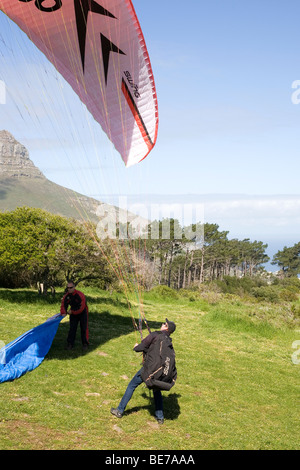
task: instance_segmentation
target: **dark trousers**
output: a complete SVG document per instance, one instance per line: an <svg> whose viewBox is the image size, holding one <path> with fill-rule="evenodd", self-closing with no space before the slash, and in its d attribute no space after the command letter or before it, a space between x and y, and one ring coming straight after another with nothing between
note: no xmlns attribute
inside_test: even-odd
<svg viewBox="0 0 300 470"><path fill-rule="evenodd" d="M118 410L123 413L136 388L143 382L141 375L141 370L139 370L130 382L118 407ZM164 419L163 408L163 402L162 395L160 390L154 391L155 413L156 418L160 419Z"/></svg>
<svg viewBox="0 0 300 470"><path fill-rule="evenodd" d="M86 309L80 314L76 314L78 315L71 314L70 317L70 327L68 336L67 341L69 345L74 346L78 323L80 323L81 335L81 340L83 345L88 345L88 315Z"/></svg>

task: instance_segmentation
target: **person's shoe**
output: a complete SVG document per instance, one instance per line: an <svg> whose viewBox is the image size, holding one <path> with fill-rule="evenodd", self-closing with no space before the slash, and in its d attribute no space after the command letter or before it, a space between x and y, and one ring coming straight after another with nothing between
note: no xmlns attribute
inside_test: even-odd
<svg viewBox="0 0 300 470"><path fill-rule="evenodd" d="M122 418L123 415L122 414L117 408L111 408L111 411L110 409L111 414L112 414L118 418Z"/></svg>
<svg viewBox="0 0 300 470"><path fill-rule="evenodd" d="M165 424L164 423L164 419L162 418L156 418L157 421L159 425Z"/></svg>

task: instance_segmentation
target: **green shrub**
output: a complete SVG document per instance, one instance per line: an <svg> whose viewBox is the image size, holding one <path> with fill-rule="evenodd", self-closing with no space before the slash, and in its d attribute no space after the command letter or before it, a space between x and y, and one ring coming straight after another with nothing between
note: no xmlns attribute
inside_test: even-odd
<svg viewBox="0 0 300 470"><path fill-rule="evenodd" d="M290 302L297 301L298 297L297 293L290 289L282 289L279 294L280 298L285 301Z"/></svg>
<svg viewBox="0 0 300 470"><path fill-rule="evenodd" d="M291 278L287 278L280 280L280 285L281 285L290 290L297 291L295 292L300 292L300 280L296 277L289 277Z"/></svg>
<svg viewBox="0 0 300 470"><path fill-rule="evenodd" d="M150 292L152 294L156 297L162 297L166 298L177 299L178 298L178 294L175 290L164 285L160 285L151 289Z"/></svg>
<svg viewBox="0 0 300 470"><path fill-rule="evenodd" d="M275 303L279 301L279 294L278 289L272 286L262 286L260 287L253 287L251 290L251 295L252 295L256 298L261 301L266 301Z"/></svg>
<svg viewBox="0 0 300 470"><path fill-rule="evenodd" d="M240 278L233 276L224 276L223 280L215 281L220 288L223 293L228 294L244 295L246 293L250 293L252 289L258 287L267 286L266 281L260 278L251 278L247 276Z"/></svg>

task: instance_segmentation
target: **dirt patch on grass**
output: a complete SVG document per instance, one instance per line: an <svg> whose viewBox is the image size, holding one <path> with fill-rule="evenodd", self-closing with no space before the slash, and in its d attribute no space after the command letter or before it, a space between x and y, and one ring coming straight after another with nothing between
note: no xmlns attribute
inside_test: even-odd
<svg viewBox="0 0 300 470"><path fill-rule="evenodd" d="M43 450L66 449L64 450L81 448L83 435L80 431L67 433L54 430L46 426L25 420L10 420L0 422L0 439L4 448L8 450Z"/></svg>

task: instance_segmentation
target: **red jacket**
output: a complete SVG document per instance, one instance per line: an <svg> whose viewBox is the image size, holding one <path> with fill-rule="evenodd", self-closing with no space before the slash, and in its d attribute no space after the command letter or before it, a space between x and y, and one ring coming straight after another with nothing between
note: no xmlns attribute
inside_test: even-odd
<svg viewBox="0 0 300 470"><path fill-rule="evenodd" d="M74 292L65 294L62 300L61 305L60 313L63 315L67 314L67 312L69 305L71 308L71 312L69 313L76 315L81 313L86 309L87 311L87 306L85 296L83 293L75 289Z"/></svg>

